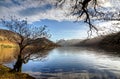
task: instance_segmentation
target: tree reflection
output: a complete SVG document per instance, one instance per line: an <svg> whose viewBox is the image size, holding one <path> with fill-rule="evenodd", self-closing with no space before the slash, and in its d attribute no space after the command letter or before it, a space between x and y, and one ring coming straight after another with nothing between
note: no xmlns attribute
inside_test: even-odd
<svg viewBox="0 0 120 79"><path fill-rule="evenodd" d="M12 61L16 60L14 65L13 66L13 70L12 68L11 72L16 72L14 71L21 72L22 68L22 65L28 63L29 59L30 60L37 61L35 60L39 61L43 60L47 57L48 53L49 50L37 50L30 48L26 48L23 52L22 54L17 54L18 49L13 48L9 48L5 49L7 48L3 48L1 49L0 47L0 62L1 64L6 63L12 62Z"/></svg>
<svg viewBox="0 0 120 79"><path fill-rule="evenodd" d="M15 72L13 71L21 72L22 68L22 65L28 63L29 60L34 60L32 61L36 60L40 61L46 58L47 55L49 50L45 50L33 51L29 50L31 51L27 51L27 53L25 52L21 54L19 54L14 66L12 70L10 71Z"/></svg>
<svg viewBox="0 0 120 79"><path fill-rule="evenodd" d="M31 53L26 57L22 54L26 52L23 51L27 48L30 48L30 45L32 45L36 39L44 38L48 38L52 35L48 34L48 30L46 30L47 25L46 27L46 25L42 26L35 26L28 24L27 19L22 20L15 17L16 16L12 16L11 15L10 20L7 20L4 18L1 19L1 24L9 30L6 30L4 34L1 34L5 37L7 37L7 41L8 39L11 43L12 42L16 43L19 47L19 50L17 60L12 70L13 71L21 72L22 65L27 58L29 59L30 57L33 53L32 51L28 52ZM42 47L44 46L41 46L41 48L39 46L39 50L40 49L44 49ZM12 33L9 35L7 34ZM30 50L33 49L32 47ZM37 50L38 50L38 49L34 48ZM40 40L39 42L41 42ZM42 45L44 44L40 44ZM12 34L14 35L11 35Z"/></svg>

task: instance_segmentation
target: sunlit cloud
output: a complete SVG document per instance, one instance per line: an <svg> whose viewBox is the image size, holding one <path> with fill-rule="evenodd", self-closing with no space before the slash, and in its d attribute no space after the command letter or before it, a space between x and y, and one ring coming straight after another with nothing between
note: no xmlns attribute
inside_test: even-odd
<svg viewBox="0 0 120 79"><path fill-rule="evenodd" d="M75 20L75 17L73 16L68 16L67 18L66 13L70 10L68 10L65 5L64 10L60 8L56 8L54 7L55 5L55 1L57 0L22 0L18 1L14 0L2 0L4 1L0 1L0 8L1 12L0 17L1 18L4 16L8 17L11 16L15 16L19 18L27 18L29 22L40 21L38 20L44 19L48 19L60 21L67 20L71 21Z"/></svg>
<svg viewBox="0 0 120 79"><path fill-rule="evenodd" d="M55 6L56 0L17 0L19 1L15 0L0 0L0 18L2 18L4 16L8 17L11 16L15 16L19 18L27 18L29 22L39 21L39 20L43 19L47 19L61 21L75 21L76 19L76 17L71 15L70 16L66 16L66 13L67 15L70 11L69 7L71 6L69 5L73 3L70 3L70 0L65 0L68 1L64 4L66 5L61 8L60 7L58 8L59 7L55 8ZM100 1L102 2L101 4L106 7L112 7L110 6L114 4L115 6L116 4L111 1L113 0L108 1L110 0L104 0Z"/></svg>

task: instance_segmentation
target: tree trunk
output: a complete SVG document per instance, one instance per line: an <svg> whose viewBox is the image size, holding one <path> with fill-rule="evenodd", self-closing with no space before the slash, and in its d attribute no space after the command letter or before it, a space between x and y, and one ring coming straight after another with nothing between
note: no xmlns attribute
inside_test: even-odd
<svg viewBox="0 0 120 79"><path fill-rule="evenodd" d="M23 38L21 42L19 45L20 49L19 54L17 58L17 60L12 70L13 71L17 72L21 72L22 68L22 65L24 61L24 56L23 58L22 53L24 49L27 45L22 46L24 45L22 45L23 41Z"/></svg>
<svg viewBox="0 0 120 79"><path fill-rule="evenodd" d="M21 53L20 56L19 54L16 62L13 68L13 71L20 72L21 72L23 61L22 56L21 58Z"/></svg>
<svg viewBox="0 0 120 79"><path fill-rule="evenodd" d="M12 71L19 72L21 72L22 68L22 65L24 60L22 56L22 50L25 49L20 47L20 51L18 56L17 59L17 60L14 66L13 67Z"/></svg>

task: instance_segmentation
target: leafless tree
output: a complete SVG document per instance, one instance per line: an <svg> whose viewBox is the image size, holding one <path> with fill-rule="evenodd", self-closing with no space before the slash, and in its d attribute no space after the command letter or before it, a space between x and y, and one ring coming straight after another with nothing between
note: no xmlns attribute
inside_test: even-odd
<svg viewBox="0 0 120 79"><path fill-rule="evenodd" d="M79 21L81 19L90 26L89 27L88 35L91 36L93 30L95 30L97 33L99 29L92 23L92 21L97 20L108 20L106 21L111 20L115 20L120 21L120 12L119 10L114 12L109 11L105 11L104 9L106 9L102 6L98 4L100 4L101 0L70 0L70 3L72 3L70 7L70 15L74 15L77 16L77 20L75 21ZM68 1L66 0L58 0L57 2L57 6L65 6L65 3ZM103 10L101 10L102 8Z"/></svg>
<svg viewBox="0 0 120 79"><path fill-rule="evenodd" d="M4 26L5 27L9 30L18 35L16 35L13 37L9 37L8 40L11 41L16 42L19 46L20 51L19 52L17 59L17 60L14 66L13 71L21 72L21 68L23 63L25 63L26 59L28 60L28 59L31 55L32 54L34 53L31 51L25 56L21 55L23 54L23 52L28 45L32 44L32 41L30 41L38 38L46 37L46 38L50 37L50 33L49 35L46 29L47 26L43 25L45 26L42 26L38 27L32 26L29 24L28 24L26 19L23 20L19 19L15 18L17 17L12 17L11 15L10 20L6 20L5 18L2 18L1 21ZM6 37L8 36L10 35L6 35Z"/></svg>

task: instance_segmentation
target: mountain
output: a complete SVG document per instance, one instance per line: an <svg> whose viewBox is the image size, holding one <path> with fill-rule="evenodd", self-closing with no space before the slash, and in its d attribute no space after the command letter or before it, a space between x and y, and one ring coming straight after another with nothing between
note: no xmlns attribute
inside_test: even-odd
<svg viewBox="0 0 120 79"><path fill-rule="evenodd" d="M81 42L83 40L79 39L75 39L67 40L62 39L58 41L57 40L57 44L63 46L73 46Z"/></svg>
<svg viewBox="0 0 120 79"><path fill-rule="evenodd" d="M112 33L107 35L95 37L96 38L88 39L84 40L74 46L84 46L95 47L103 49L107 51L111 51L119 53L120 49L120 32L115 32L117 33Z"/></svg>
<svg viewBox="0 0 120 79"><path fill-rule="evenodd" d="M102 39L99 45L102 49L104 49L108 51L112 51L119 52L120 50L120 32L116 32L118 33L113 33L105 36L104 39Z"/></svg>
<svg viewBox="0 0 120 79"><path fill-rule="evenodd" d="M17 42L20 42L20 37L18 36L19 35L11 31L0 29L0 45L5 45L16 46L17 45L16 41L17 39Z"/></svg>
<svg viewBox="0 0 120 79"><path fill-rule="evenodd" d="M3 45L3 44L6 45L19 45L16 43L20 42L21 39L18 34L15 33L11 31L7 30L0 29L0 44ZM30 47L31 46L35 48L35 47L40 49L44 49L42 48L47 49L48 49L58 46L58 45L46 38L40 38L33 40L34 39L30 39L31 43L29 46Z"/></svg>
<svg viewBox="0 0 120 79"><path fill-rule="evenodd" d="M34 40L31 40L32 44L29 46L31 46L38 48L45 49L49 49L59 46L57 44L44 37L42 38L38 38Z"/></svg>
<svg viewBox="0 0 120 79"><path fill-rule="evenodd" d="M93 37L95 38L87 39L83 39L85 40L80 39L76 39L66 40L62 39L57 42L58 45L65 46L94 46L92 47L97 46L98 46L100 42L103 38L104 37Z"/></svg>
<svg viewBox="0 0 120 79"><path fill-rule="evenodd" d="M92 47L99 48L109 51L113 51L119 53L120 49L120 32L116 32L118 33L112 33L107 35L95 37L93 38L81 40L75 39L70 40L66 40L62 39L57 42L57 44L64 46L76 46L81 47L79 46L86 47Z"/></svg>
<svg viewBox="0 0 120 79"><path fill-rule="evenodd" d="M77 46L89 46L94 47L98 46L104 37L105 36L100 36L102 37L96 37L89 39L82 40L82 41L74 45Z"/></svg>

